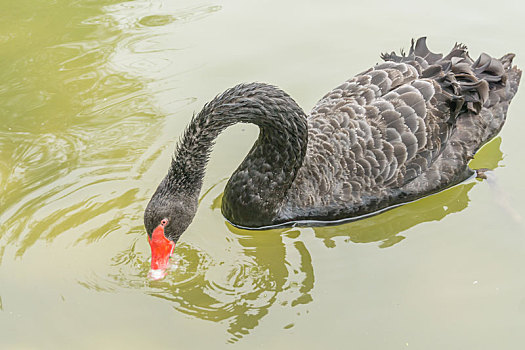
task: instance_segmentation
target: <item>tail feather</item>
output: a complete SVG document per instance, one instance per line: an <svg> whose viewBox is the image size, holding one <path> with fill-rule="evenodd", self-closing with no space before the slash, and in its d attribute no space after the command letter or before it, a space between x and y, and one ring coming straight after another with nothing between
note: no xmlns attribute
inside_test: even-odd
<svg viewBox="0 0 525 350"><path fill-rule="evenodd" d="M380 55L385 61L402 62L408 63L419 69L421 78L430 78L440 82L444 90L455 96L461 97L464 102L462 113L468 111L478 114L483 107L490 109L494 106L504 101L510 102L517 91L521 76L521 72L516 66L512 67L512 61L515 55L511 53L505 55L498 60L483 52L476 61L469 56L466 45L456 43L450 53L445 56L430 51L426 44L426 37L421 37L417 41L413 40L408 55L403 54L399 56L394 52Z"/></svg>
<svg viewBox="0 0 525 350"><path fill-rule="evenodd" d="M522 71L515 66L511 66L515 54L509 53L498 59L494 58L483 52L475 62L469 55L465 45L456 43L450 53L445 56L431 52L426 45L426 38L422 37L416 41L412 40L412 44L408 54L399 56L394 53L382 54L382 58L386 61L403 62L413 66L420 72L420 78L432 79L438 83L446 94L451 102L450 120L456 124L454 139L465 147L464 152L470 157L484 144L496 135L501 129L505 121L509 104L516 93L520 82Z"/></svg>
<svg viewBox="0 0 525 350"><path fill-rule="evenodd" d="M484 53L475 61L469 56L466 45L456 44L449 54L443 56L430 52L426 45L425 38L420 38L411 48L408 55L399 56L394 53L381 55L385 60L410 64L419 72L419 79L431 79L441 87L442 97L449 102L447 107L451 123L454 123L454 129L447 144L441 154L427 170L413 181L404 186L403 190L408 196L431 192L464 180L472 174L467 165L469 161L480 147L494 137L501 129L505 121L508 107L518 88L522 72L511 64L515 54L508 54L499 59L494 58Z"/></svg>

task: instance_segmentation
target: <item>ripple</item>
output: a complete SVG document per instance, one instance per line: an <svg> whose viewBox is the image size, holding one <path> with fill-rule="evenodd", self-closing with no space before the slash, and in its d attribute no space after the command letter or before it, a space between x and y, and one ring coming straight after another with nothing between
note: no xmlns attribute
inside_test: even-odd
<svg viewBox="0 0 525 350"><path fill-rule="evenodd" d="M150 15L148 16L142 17L138 22L139 24L144 26L151 27L163 26L171 23L175 21L174 17L170 15Z"/></svg>
<svg viewBox="0 0 525 350"><path fill-rule="evenodd" d="M171 258L171 262L170 273L162 280L149 281L146 277L150 268L150 259L149 254L145 254L137 250L136 245L138 238L127 249L116 255L113 259L113 265L118 269L118 273L110 274L106 280L100 279L97 286L104 289L112 288L116 285L124 286L128 288L139 288L143 289L146 284L150 288L145 290L149 294L154 294L160 296L167 290L179 290L188 284L195 284L202 283L206 269L211 265L211 259L206 253L188 244L182 242L178 243ZM140 231L141 239L145 239L142 228L137 228L136 231Z"/></svg>
<svg viewBox="0 0 525 350"><path fill-rule="evenodd" d="M225 255L213 256L194 245L184 242L177 243L172 258L172 266L167 276L163 280L152 281L146 277L149 270L149 252L141 252L137 247L137 240L113 258L114 272L105 277L101 276L78 282L86 288L102 291L119 292L119 288L137 289L146 294L167 301L178 311L196 318L225 324L231 337L229 341L234 342L252 331L273 306L292 308L309 303L312 299L310 295L314 280L310 255L303 243L294 238L289 238L289 232L270 232L262 240L266 242L261 245L261 239L245 231L236 231L241 234L229 242L232 246L226 250L238 250L235 254L229 253ZM142 229L136 228L137 234Z"/></svg>
<svg viewBox="0 0 525 350"><path fill-rule="evenodd" d="M80 244L90 245L106 239L109 235L135 237L131 245L114 256L108 274L94 274L79 279L78 284L89 290L107 293L119 293L132 288L149 296L163 299L181 313L224 325L234 341L253 330L274 305L293 307L296 299L310 292L313 269L301 263L297 255L308 254L289 241L285 247L280 234L270 236L278 254L263 254L241 235L230 240L232 253L212 255L192 244L179 243L174 251L172 270L163 281L151 281L146 278L149 267L149 253L139 250L145 237L142 222L143 207L156 183L158 167L154 164L173 147L161 130L167 116L162 110L176 111L194 102L195 98L181 94L181 87L167 80L185 72L180 70L165 74L165 70L176 61L173 57L183 45L166 40L176 26L203 18L219 10L219 5L164 11L149 2L135 1L106 6L107 13L89 13L88 18L74 18L82 24L74 34L55 36L61 40L46 43L29 56L10 63L8 71L22 73L9 75L0 85L0 98L8 110L8 125L0 128L0 186L2 190L0 220L0 262L4 258L22 259L41 242L49 245L59 239L66 248ZM155 98L162 94L169 97L161 110Z"/></svg>
<svg viewBox="0 0 525 350"><path fill-rule="evenodd" d="M140 26L153 27L165 26L173 23L177 21L186 22L198 20L204 18L213 13L221 10L223 6L217 5L213 5L211 6L197 6L192 8L184 9L174 9L172 14L159 14L144 16L139 18L137 22Z"/></svg>
<svg viewBox="0 0 525 350"><path fill-rule="evenodd" d="M17 251L14 256L21 257L39 240L51 242L60 236L66 236L71 245L80 242L93 243L114 232L127 233L141 221L142 203L145 199L140 180L141 170L136 165L148 148L158 144L148 141L148 135L158 128L164 118L145 89L145 81L120 70L111 60L119 49L117 44L133 34L116 31L106 26L112 23L106 15L100 15L85 26L85 40L57 43L44 48L45 66L39 67L41 56L35 52L35 60L20 60L16 62L17 71L27 72L24 79L6 78L7 84L0 97L10 109L17 112L16 117L9 119L7 127L0 126L0 188L2 188L0 220L1 240ZM13 98L13 91L24 99Z"/></svg>

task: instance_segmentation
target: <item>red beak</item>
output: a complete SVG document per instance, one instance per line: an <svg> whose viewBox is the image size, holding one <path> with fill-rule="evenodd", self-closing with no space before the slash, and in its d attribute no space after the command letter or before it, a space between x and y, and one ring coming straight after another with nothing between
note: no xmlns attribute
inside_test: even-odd
<svg viewBox="0 0 525 350"><path fill-rule="evenodd" d="M158 279L164 277L165 271L169 266L169 260L174 248L175 244L164 236L164 226L159 224L152 233L152 237L148 239L151 249L152 256L151 261L151 265L152 275L154 279Z"/></svg>

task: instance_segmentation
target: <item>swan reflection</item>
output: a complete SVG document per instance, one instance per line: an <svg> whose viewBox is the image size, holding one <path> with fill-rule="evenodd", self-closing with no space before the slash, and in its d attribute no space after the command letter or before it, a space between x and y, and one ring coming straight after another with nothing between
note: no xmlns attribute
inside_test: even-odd
<svg viewBox="0 0 525 350"><path fill-rule="evenodd" d="M137 251L135 242L127 249L114 257L113 262L119 272L109 276L109 281L125 287L137 288L154 297L166 300L179 312L202 319L225 324L230 335L229 341L233 342L252 331L273 306L292 308L312 301L311 293L314 283L314 277L311 257L304 243L298 239L299 232L293 230L272 230L265 233L240 230L225 224L235 238L226 250L237 250L238 254L226 254L217 259L193 245L183 242L177 243L172 260L171 272L163 280L144 282L149 266L146 253ZM90 289L109 291L115 287L82 281L79 284ZM124 271L131 266L134 271Z"/></svg>
<svg viewBox="0 0 525 350"><path fill-rule="evenodd" d="M213 235L228 234L226 242L215 254L189 242L179 242L174 251L172 269L164 280L152 281L145 279L149 269L149 251L138 249L136 243L144 239L143 226L136 226L132 233L138 236L133 244L112 259L116 271L105 278L98 278L94 281L78 281L84 287L98 291L115 292L121 287L136 289L167 302L178 312L201 319L223 324L226 329L229 342L234 342L252 332L265 316L279 308L292 311L290 318L282 320L284 329L292 328L299 314L303 313L304 307L313 301L312 293L314 289L315 277L311 254L308 248L309 240L305 239L301 228L287 228L262 231L252 231L236 228L223 221L224 227L214 227ZM363 220L337 226L313 227L316 239L321 239L326 247L334 247L341 237L344 241L358 243L380 242L379 248L391 247L405 238L402 233L412 227L425 222L438 221L450 214L460 212L469 205L469 192L477 182L473 180L434 195ZM479 153L476 166L495 168L503 157L499 147L501 139L497 138ZM218 217L220 213L221 186L213 185L201 198L201 202Z"/></svg>
<svg viewBox="0 0 525 350"><path fill-rule="evenodd" d="M335 247L335 242L332 238L343 236L348 237L351 242L358 243L362 243L381 242L379 247L384 248L392 246L406 238L401 233L412 227L424 222L438 221L450 214L459 212L467 207L469 200L468 193L476 183L472 182L466 184L462 184L437 194L393 209L378 215L372 218L353 222L337 226L332 226L318 227L314 228L316 236L323 239L326 247Z"/></svg>

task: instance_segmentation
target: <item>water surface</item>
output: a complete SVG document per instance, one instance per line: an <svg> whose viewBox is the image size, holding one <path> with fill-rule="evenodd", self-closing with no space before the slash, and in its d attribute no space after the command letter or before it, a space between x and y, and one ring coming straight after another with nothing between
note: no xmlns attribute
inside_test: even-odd
<svg viewBox="0 0 525 350"><path fill-rule="evenodd" d="M521 349L525 339L525 256L523 143L525 103L521 90L510 107L508 121L500 135L480 151L471 166L495 169L485 181L472 180L438 194L367 219L338 226L257 231L239 230L227 224L220 212L220 199L227 179L257 138L257 128L245 125L229 128L218 140L209 165L197 215L174 252L179 265L162 281L147 280L149 250L142 222L144 206L167 170L175 142L193 114L215 95L240 82L261 81L276 84L291 94L307 111L331 88L379 61L379 53L408 47L410 38L426 35L432 51L448 51L457 40L468 44L473 57L484 51L496 56L515 51L517 64L525 68L524 6L512 1L488 3L470 1L439 4L403 0L394 3L330 1L317 3L266 1L64 1L19 0L0 3L0 348L62 348L251 348L468 349Z"/></svg>

